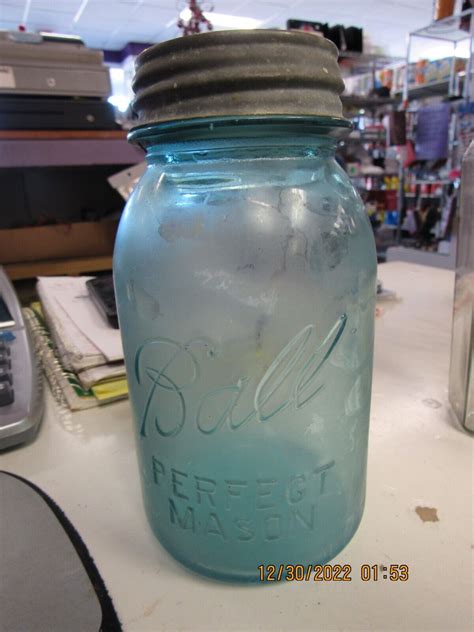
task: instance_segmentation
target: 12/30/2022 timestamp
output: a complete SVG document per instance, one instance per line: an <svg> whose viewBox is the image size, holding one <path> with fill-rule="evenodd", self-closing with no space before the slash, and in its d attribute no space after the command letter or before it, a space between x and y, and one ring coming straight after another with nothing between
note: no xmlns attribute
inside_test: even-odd
<svg viewBox="0 0 474 632"><path fill-rule="evenodd" d="M391 564L387 566L380 564L362 564L359 569L353 569L352 565L348 564L341 565L337 564L333 565L328 564L322 565L304 564L263 564L258 567L260 581L295 581L299 582L306 581L324 582L333 581L351 582L355 576L364 582L381 581L388 580L394 582L406 582L409 578L409 567L405 564Z"/></svg>

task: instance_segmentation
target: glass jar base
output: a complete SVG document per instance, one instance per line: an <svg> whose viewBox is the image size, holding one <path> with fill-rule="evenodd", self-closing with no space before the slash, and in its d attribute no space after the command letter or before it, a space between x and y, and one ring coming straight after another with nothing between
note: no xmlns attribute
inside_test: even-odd
<svg viewBox="0 0 474 632"><path fill-rule="evenodd" d="M306 572L310 566L322 565L326 564L336 557L350 542L359 528L362 519L364 507L348 536L343 541L336 545L331 553L321 559L308 557L305 559L280 559L262 560L263 568L263 576L257 565L254 571L240 570L224 570L206 565L182 556L177 549L165 541L153 526L153 522L148 514L147 516L150 527L154 535L160 544L171 557L188 571L205 578L227 583L244 584L268 584L286 581L286 566L293 568L297 565L302 565ZM273 579L267 579L267 568L271 564L277 568ZM277 576L280 566L284 567L279 581ZM313 571L309 575L309 581L313 581L315 576Z"/></svg>

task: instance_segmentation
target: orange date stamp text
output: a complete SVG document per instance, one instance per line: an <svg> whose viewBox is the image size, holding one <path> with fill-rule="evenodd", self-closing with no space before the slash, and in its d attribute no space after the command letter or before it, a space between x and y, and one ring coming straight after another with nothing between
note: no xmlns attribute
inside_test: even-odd
<svg viewBox="0 0 474 632"><path fill-rule="evenodd" d="M349 564L326 564L322 565L316 564L269 564L258 565L259 580L263 582L280 581L292 581L301 582L305 581L324 582L351 582L354 576L365 582L381 581L388 580L394 582L406 582L409 578L409 567L405 564L391 564L387 566L380 564L362 564L359 569L355 569Z"/></svg>

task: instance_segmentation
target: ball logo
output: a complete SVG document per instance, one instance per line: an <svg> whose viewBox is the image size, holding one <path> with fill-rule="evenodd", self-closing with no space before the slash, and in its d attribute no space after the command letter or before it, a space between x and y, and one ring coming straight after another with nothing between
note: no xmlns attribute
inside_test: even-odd
<svg viewBox="0 0 474 632"><path fill-rule="evenodd" d="M204 434L212 434L226 425L233 431L252 421L264 424L290 407L297 411L303 408L316 398L324 387L323 370L345 330L348 317L344 314L336 321L322 341L318 342L314 325L308 324L292 338L277 355L258 383L253 394L253 406L246 415L236 415L236 408L243 394L248 395L252 375L241 376L235 383L217 387L203 394L199 399L196 410L192 416L199 431ZM202 368L195 354L200 350L207 351L205 362L215 362L217 357L217 345L207 338L195 338L183 344L168 338L158 337L147 341L140 346L135 357L135 379L140 386L146 389L145 405L141 414L140 437L147 437L151 426L163 437L173 437L179 434L190 417L186 397L190 389L198 387ZM167 393L167 419L162 418L160 398ZM149 366L145 358L162 359L162 366Z"/></svg>

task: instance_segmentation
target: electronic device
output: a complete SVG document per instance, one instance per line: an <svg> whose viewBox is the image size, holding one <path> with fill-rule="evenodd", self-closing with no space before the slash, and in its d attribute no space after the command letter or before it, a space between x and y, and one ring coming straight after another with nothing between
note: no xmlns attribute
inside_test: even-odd
<svg viewBox="0 0 474 632"><path fill-rule="evenodd" d="M0 31L0 93L16 95L35 95L81 97L97 97L105 99L109 96L111 86L108 68L103 64L103 51L88 49L79 37L48 33L32 33L16 31Z"/></svg>
<svg viewBox="0 0 474 632"><path fill-rule="evenodd" d="M0 265L0 449L8 448L20 443L33 439L37 432L42 418L44 406L43 397L43 382L31 335L23 316L17 296L3 268Z"/></svg>
<svg viewBox="0 0 474 632"><path fill-rule="evenodd" d="M22 95L18 97L0 93L0 129L27 130L108 130L120 129L115 120L115 111L113 105L104 100L88 98L31 96Z"/></svg>
<svg viewBox="0 0 474 632"><path fill-rule="evenodd" d="M49 129L117 129L114 107L106 101L111 89L109 70L103 62L103 52L87 48L79 37L52 33L38 33L0 30L0 129Z"/></svg>
<svg viewBox="0 0 474 632"><path fill-rule="evenodd" d="M119 328L112 274L107 274L87 281L86 284L91 298L102 315L114 329L118 329Z"/></svg>

